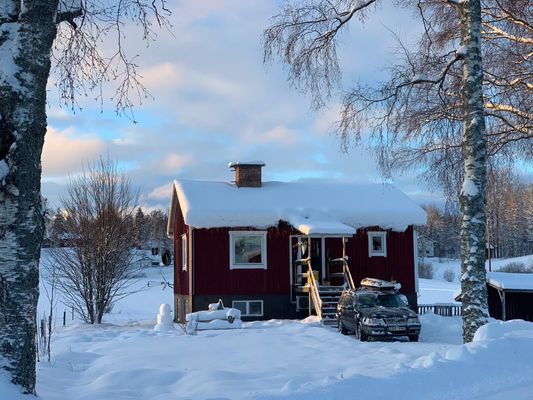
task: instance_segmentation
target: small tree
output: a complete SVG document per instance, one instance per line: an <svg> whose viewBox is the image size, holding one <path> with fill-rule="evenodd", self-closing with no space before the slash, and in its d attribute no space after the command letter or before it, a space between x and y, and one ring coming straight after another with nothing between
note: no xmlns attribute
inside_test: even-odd
<svg viewBox="0 0 533 400"><path fill-rule="evenodd" d="M133 267L131 250L136 242L130 228L138 197L132 189L129 179L121 172L113 162L101 158L79 176L70 181L65 196L61 198L62 209L69 216L65 220L66 234L64 240L66 247L57 248L52 251L52 257L57 269L58 287L69 305L73 307L79 316L89 323L101 323L104 312L111 306L113 302L132 293L131 286L137 273Z"/></svg>

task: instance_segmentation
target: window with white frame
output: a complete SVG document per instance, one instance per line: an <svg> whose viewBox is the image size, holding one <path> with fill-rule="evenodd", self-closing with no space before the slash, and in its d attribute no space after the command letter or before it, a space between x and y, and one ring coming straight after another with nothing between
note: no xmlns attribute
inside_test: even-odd
<svg viewBox="0 0 533 400"><path fill-rule="evenodd" d="M181 260L182 270L185 271L187 270L187 257L188 251L187 240L187 236L188 235L184 234L181 237Z"/></svg>
<svg viewBox="0 0 533 400"><path fill-rule="evenodd" d="M263 300L236 300L232 302L232 307L237 309L241 311L241 316L263 316Z"/></svg>
<svg viewBox="0 0 533 400"><path fill-rule="evenodd" d="M230 231L230 269L267 269L266 239L266 231Z"/></svg>
<svg viewBox="0 0 533 400"><path fill-rule="evenodd" d="M368 232L369 257L378 256L387 257L386 242L386 232Z"/></svg>

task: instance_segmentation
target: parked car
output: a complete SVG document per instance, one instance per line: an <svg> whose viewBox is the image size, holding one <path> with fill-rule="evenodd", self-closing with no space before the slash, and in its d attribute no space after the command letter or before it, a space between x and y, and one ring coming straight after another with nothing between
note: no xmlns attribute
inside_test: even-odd
<svg viewBox="0 0 533 400"><path fill-rule="evenodd" d="M355 290L347 290L342 293L336 311L336 315L339 331L343 334L355 333L359 340L366 341L370 338L401 337L406 336L412 342L418 341L421 325L417 314L411 310L400 296L389 286L382 285L374 287L370 286L364 286Z"/></svg>

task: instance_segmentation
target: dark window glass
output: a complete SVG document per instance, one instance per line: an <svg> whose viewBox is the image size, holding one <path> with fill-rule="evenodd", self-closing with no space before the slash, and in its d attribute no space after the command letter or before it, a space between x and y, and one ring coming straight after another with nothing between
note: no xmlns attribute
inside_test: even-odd
<svg viewBox="0 0 533 400"><path fill-rule="evenodd" d="M262 306L262 302L258 301L253 301L249 302L249 315L262 315L263 313Z"/></svg>
<svg viewBox="0 0 533 400"><path fill-rule="evenodd" d="M382 244L382 237L380 236L374 236L373 235L372 240L373 251L377 252L381 252L383 251Z"/></svg>
<svg viewBox="0 0 533 400"><path fill-rule="evenodd" d="M234 237L234 260L235 264L258 264L262 263L262 235L239 235Z"/></svg>

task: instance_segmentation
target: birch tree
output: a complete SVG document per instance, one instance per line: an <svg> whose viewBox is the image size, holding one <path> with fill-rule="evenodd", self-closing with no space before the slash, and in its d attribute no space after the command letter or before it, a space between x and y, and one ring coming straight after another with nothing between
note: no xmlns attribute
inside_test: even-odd
<svg viewBox="0 0 533 400"><path fill-rule="evenodd" d="M57 69L59 94L66 103L75 106L78 93L84 95L93 89L101 99L103 83L117 82L115 100L118 110L128 110L132 95L144 96L144 89L139 81L134 60L127 57L121 44L124 39L123 24L126 18L140 25L145 39L152 38L152 20L165 25L165 0L124 0L109 3L90 0L0 0L0 367L8 373L14 383L20 385L25 393L35 393L35 322L38 291L40 247L43 235L43 210L40 192L41 165L40 161L47 124L46 113L47 83L52 66ZM116 42L116 50L109 55L97 48L105 38L112 36Z"/></svg>
<svg viewBox="0 0 533 400"><path fill-rule="evenodd" d="M424 30L416 53L404 47L404 60L391 68L391 79L378 86L357 85L345 94L338 128L341 136L359 139L362 131L369 129L378 143L378 161L384 172L388 173L391 166L388 140L403 140L412 147L419 146L421 150L440 146L446 157L441 158L442 162L461 162L463 166L459 173L463 180L460 195L462 216L461 235L461 282L463 297L463 337L465 342L471 341L476 330L487 321L488 314L486 294L485 259L485 199L487 147L483 98L483 73L481 39L481 5L479 0L395 1L396 5L412 7L420 12ZM264 33L265 61L278 57L287 65L290 83L311 93L314 106L318 108L326 103L339 83L341 74L336 51L338 36L350 23L358 18L362 19L379 4L378 0L311 0L292 4L287 2ZM431 7L431 16L456 19L459 32L457 40L433 41L433 26L428 23L426 7ZM446 143L441 139L448 132L441 127L450 120L460 121L462 127L460 141L456 143ZM414 119L404 119L405 110L413 110ZM455 108L448 107L453 100ZM459 155L453 148L460 150Z"/></svg>

